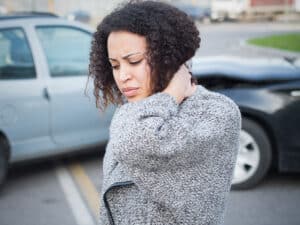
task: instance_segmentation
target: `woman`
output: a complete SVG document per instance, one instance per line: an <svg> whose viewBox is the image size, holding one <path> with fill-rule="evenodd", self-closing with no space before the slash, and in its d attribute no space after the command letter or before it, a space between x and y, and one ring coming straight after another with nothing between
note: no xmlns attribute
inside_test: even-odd
<svg viewBox="0 0 300 225"><path fill-rule="evenodd" d="M100 225L107 225L180 224L221 224L230 187L237 152L241 120L239 109L230 99L222 95L209 91L202 86L191 82L191 76L184 63L192 57L199 46L200 40L198 30L186 14L171 6L164 3L148 1L127 4L105 17L95 32L91 52L90 75L94 80L96 101L99 108L105 108L109 103L119 104L112 120L110 128L110 139L107 146L103 164L104 176L101 197Z"/></svg>

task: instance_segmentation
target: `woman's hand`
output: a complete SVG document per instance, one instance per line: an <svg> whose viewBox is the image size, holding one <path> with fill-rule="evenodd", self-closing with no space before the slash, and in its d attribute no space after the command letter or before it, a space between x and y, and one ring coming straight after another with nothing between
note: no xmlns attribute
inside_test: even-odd
<svg viewBox="0 0 300 225"><path fill-rule="evenodd" d="M196 89L196 85L191 83L191 75L189 71L185 65L182 65L179 69L174 75L170 82L163 92L167 93L174 97L175 98L177 103L179 104L186 98L190 96L194 93Z"/></svg>

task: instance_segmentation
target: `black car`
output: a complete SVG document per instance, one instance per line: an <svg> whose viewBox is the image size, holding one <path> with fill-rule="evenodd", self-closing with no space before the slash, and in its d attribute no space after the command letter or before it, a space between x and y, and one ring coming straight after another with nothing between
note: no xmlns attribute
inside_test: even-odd
<svg viewBox="0 0 300 225"><path fill-rule="evenodd" d="M271 167L275 167L280 172L300 172L300 60L294 59L290 60L284 59L245 59L222 56L219 57L209 57L193 60L193 75L197 78L198 83L213 91L219 92L229 97L235 101L239 107L242 114L242 130L240 138L240 146L232 184L232 189L245 189L253 187L263 179Z"/></svg>

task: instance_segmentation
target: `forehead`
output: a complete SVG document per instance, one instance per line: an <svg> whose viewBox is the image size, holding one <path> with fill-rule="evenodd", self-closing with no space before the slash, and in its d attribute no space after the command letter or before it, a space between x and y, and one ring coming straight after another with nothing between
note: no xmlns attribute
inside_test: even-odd
<svg viewBox="0 0 300 225"><path fill-rule="evenodd" d="M145 52L147 47L146 39L144 36L138 35L137 34L126 31L114 31L109 34L107 42L108 55L112 58L117 58L125 55L128 54L136 52Z"/></svg>

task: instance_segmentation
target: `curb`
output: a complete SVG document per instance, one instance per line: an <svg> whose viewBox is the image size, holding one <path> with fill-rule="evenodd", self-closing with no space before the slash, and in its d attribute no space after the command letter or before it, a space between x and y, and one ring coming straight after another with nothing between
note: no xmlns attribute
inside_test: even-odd
<svg viewBox="0 0 300 225"><path fill-rule="evenodd" d="M279 54L285 57L292 58L300 58L300 53L293 52L285 50L281 50L270 47L264 47L248 44L246 39L240 41L240 46L242 47L251 48L255 50L262 50L266 51L271 54L273 53L275 55L279 55Z"/></svg>

